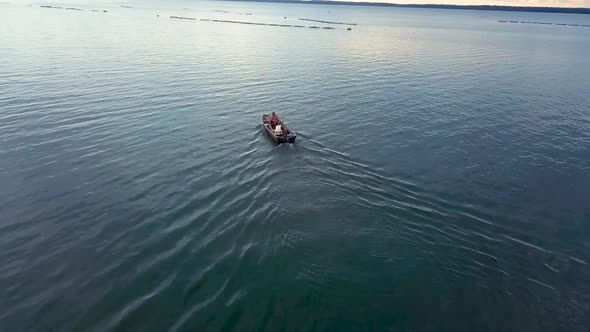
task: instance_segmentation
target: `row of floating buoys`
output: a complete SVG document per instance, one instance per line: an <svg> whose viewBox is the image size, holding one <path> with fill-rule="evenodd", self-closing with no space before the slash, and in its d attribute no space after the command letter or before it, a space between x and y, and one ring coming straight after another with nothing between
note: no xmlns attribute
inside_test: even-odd
<svg viewBox="0 0 590 332"><path fill-rule="evenodd" d="M188 20L196 20L196 18L188 17L174 16L170 16L171 19L175 19Z"/></svg>
<svg viewBox="0 0 590 332"><path fill-rule="evenodd" d="M43 8L58 9L70 10L79 11L84 11L85 9L71 7L63 8L65 7L46 5L42 5L39 7ZM100 10L93 9L92 12L100 12ZM108 12L107 10L103 10L104 13Z"/></svg>
<svg viewBox="0 0 590 332"><path fill-rule="evenodd" d="M270 26L285 27L306 28L302 25L274 24L270 23L247 22L243 21L224 20L212 19L201 19L201 21L206 21L222 23L227 23L240 24L251 25ZM299 20L306 21L331 24L356 25L355 23L348 23L336 22L324 21L308 19L304 19L300 18ZM39 7L45 8L60 9L82 11L85 9L70 7L66 8L57 6L42 5ZM194 21L198 19L193 17L175 16L170 16L171 19L188 20ZM309 26L307 28L313 29L334 30L337 28L327 26L325 27L313 26ZM228 11L214 10L212 11L216 12L229 13ZM131 6L121 5L122 8L134 8ZM92 12L100 12L100 10L93 9ZM243 15L253 15L250 13L246 13ZM351 28L347 28L346 30L351 31ZM104 10L102 11L106 13L108 11ZM159 17L159 14L156 16Z"/></svg>
<svg viewBox="0 0 590 332"><path fill-rule="evenodd" d="M280 24L270 23L246 22L244 21L222 20L206 18L199 19L205 22L228 23L236 24L255 25L264 25L274 27L297 28L306 28L302 25ZM321 27L313 25L307 28L312 29L335 30L337 28L329 27ZM176 16L170 16L170 18L181 18ZM349 27L347 30L351 30Z"/></svg>
<svg viewBox="0 0 590 332"><path fill-rule="evenodd" d="M321 23L329 24L346 25L351 25L355 26L358 24L354 23L339 22L327 21L319 20L303 18L298 18L298 20L305 21Z"/></svg>
<svg viewBox="0 0 590 332"><path fill-rule="evenodd" d="M245 21L225 20L204 18L199 20L201 21L221 23L240 24L248 25L269 26L284 27L305 28L305 26L301 25L278 24L270 23L249 22ZM188 20L196 20L196 18L190 17L174 16L170 16L171 19ZM306 28L315 29L334 30L334 27L329 27L309 26ZM352 28L347 28L348 32Z"/></svg>
<svg viewBox="0 0 590 332"><path fill-rule="evenodd" d="M590 27L590 25L578 24L558 23L544 22L530 21L526 21L506 20L498 20L499 23L503 23L522 24L526 24L547 25L565 26L574 27Z"/></svg>

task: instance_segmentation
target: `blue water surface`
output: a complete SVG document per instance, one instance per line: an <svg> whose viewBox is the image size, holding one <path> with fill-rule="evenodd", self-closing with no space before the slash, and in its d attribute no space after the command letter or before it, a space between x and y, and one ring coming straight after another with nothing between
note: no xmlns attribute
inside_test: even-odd
<svg viewBox="0 0 590 332"><path fill-rule="evenodd" d="M138 2L125 9L115 2L73 2L63 3L0 3L0 331L587 331L590 322L590 36L590 17L584 15L207 1ZM299 134L295 144L275 145L261 129L260 115L274 111ZM355 23L351 26L302 21L298 18ZM497 22L509 21L566 23L573 26ZM247 25L220 21L234 21L292 26Z"/></svg>

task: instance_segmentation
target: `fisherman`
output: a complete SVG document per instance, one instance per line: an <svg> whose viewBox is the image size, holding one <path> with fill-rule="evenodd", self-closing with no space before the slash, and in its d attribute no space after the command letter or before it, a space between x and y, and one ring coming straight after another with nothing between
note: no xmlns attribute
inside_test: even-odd
<svg viewBox="0 0 590 332"><path fill-rule="evenodd" d="M275 113L276 112L272 112L272 116L270 122L271 128L274 129L276 125L277 125L281 122L280 121L278 117Z"/></svg>

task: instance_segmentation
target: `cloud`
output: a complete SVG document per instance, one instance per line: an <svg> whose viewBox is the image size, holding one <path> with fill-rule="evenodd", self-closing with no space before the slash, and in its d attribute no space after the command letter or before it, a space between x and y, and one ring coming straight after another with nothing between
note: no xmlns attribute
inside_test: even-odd
<svg viewBox="0 0 590 332"><path fill-rule="evenodd" d="M590 0L345 0L347 1L376 2L410 4L445 4L468 5L493 5L516 6L545 7L590 7Z"/></svg>

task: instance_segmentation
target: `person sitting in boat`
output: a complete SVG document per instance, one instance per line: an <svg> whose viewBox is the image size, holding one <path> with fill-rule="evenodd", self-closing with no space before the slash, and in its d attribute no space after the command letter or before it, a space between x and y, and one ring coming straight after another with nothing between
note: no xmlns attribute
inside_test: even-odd
<svg viewBox="0 0 590 332"><path fill-rule="evenodd" d="M272 112L272 116L270 122L271 128L274 129L276 125L280 123L278 116L274 113L276 112Z"/></svg>

